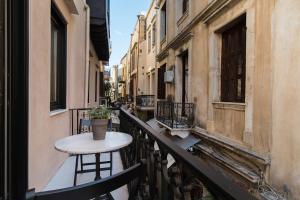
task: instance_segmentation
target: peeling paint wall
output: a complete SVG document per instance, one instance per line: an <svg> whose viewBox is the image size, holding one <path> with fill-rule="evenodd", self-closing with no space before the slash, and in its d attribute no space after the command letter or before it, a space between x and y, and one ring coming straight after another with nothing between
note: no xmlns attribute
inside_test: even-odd
<svg viewBox="0 0 300 200"><path fill-rule="evenodd" d="M299 115L300 111L300 89L299 91L300 82L300 36L300 1L290 0L277 0L272 18L272 55L271 55L273 74L272 117L272 149L271 147L272 162L270 175L271 183L275 185L282 191L287 191L289 195L289 199L300 199L300 134L299 130L300 119Z"/></svg>
<svg viewBox="0 0 300 200"><path fill-rule="evenodd" d="M268 182L275 186L280 191L288 191L290 199L300 199L300 164L299 151L300 137L298 124L300 124L298 115L300 106L298 102L300 97L299 88L300 43L299 39L300 27L300 2L295 0L253 0L233 1L209 18L205 23L200 20L190 31L192 36L188 39L176 37L183 32L194 17L202 11L210 3L214 3L218 1L190 1L190 9L188 15L183 17L178 16L178 9L175 4L179 1L167 1L167 12L168 26L166 41L158 43L158 55L160 59L158 67L167 62L167 70L175 65L175 80L173 84L167 84L167 94L174 96L175 101L181 101L181 88L180 51L189 50L189 101L196 105L195 114L195 125L205 128L216 136L225 137L232 142L265 157L271 156L271 166L265 175ZM225 26L243 14L246 14L247 33L246 40L246 96L245 103L228 103L220 102L220 72L221 60L220 54L221 46L221 36L216 31ZM172 46L167 46L175 37L176 43ZM160 22L158 22L158 36L160 31ZM162 0L160 6L166 1Z"/></svg>

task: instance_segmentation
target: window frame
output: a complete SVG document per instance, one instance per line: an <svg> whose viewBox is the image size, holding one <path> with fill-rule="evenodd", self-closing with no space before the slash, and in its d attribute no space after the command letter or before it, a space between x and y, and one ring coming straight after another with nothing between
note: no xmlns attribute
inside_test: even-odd
<svg viewBox="0 0 300 200"><path fill-rule="evenodd" d="M94 93L95 97L94 95L94 101L97 102L98 88L98 72L99 71L95 70L95 89L94 87L95 92L94 90L95 94Z"/></svg>
<svg viewBox="0 0 300 200"><path fill-rule="evenodd" d="M151 36L152 32L151 29L153 28L149 28L149 31L147 33L147 37L148 43L147 41L148 49L148 53L150 53L152 48L152 39L151 41L152 37Z"/></svg>
<svg viewBox="0 0 300 200"><path fill-rule="evenodd" d="M6 8L6 1L0 1L0 54L0 127L6 127L5 120L6 105L5 104L5 93L6 81L5 83L6 69L5 61L6 59L5 55L6 53L5 39L6 29L6 16L5 12ZM6 174L5 165L6 167L5 152L5 143L6 133L4 130L0 135L0 178L0 199L5 199L6 193L5 195Z"/></svg>
<svg viewBox="0 0 300 200"><path fill-rule="evenodd" d="M161 42L165 40L167 35L167 2L166 0L160 10L160 15L161 15L160 20L161 24L160 22L160 35L161 39L160 37Z"/></svg>
<svg viewBox="0 0 300 200"><path fill-rule="evenodd" d="M52 111L62 109L66 109L66 99L67 75L66 77L67 71L67 23L66 21L59 10L56 5L52 2L51 5L51 50L50 77L50 111ZM57 56L56 81L56 101L52 101L51 99L52 81L53 81L51 77L52 75L52 66L53 68L52 57L53 50L52 47L52 28L53 24L55 25L58 31L58 37Z"/></svg>
<svg viewBox="0 0 300 200"><path fill-rule="evenodd" d="M189 8L189 0L182 0L182 8L181 12L182 10L182 15L183 15L188 12Z"/></svg>
<svg viewBox="0 0 300 200"><path fill-rule="evenodd" d="M165 64L161 65L158 69L157 87L157 99L166 99L166 83L164 81L164 75L166 71L167 67L167 66L166 62Z"/></svg>
<svg viewBox="0 0 300 200"><path fill-rule="evenodd" d="M152 48L154 48L156 43L156 23L155 21L152 25Z"/></svg>
<svg viewBox="0 0 300 200"><path fill-rule="evenodd" d="M220 98L221 102L245 103L246 89L246 58L247 38L247 33L246 14L244 14L222 28L218 31L221 37L221 76L220 81L221 85L220 90ZM241 69L239 66L238 61L233 59L238 57L231 56L238 53L235 52L239 52L238 58L242 58ZM229 48L238 45L235 43L240 44L237 49L229 51L228 46L230 44ZM233 36L228 34L240 34L238 39ZM239 79L240 81L240 96L238 90L239 86ZM226 41L226 39L230 38L231 41ZM236 43L232 40L236 38Z"/></svg>

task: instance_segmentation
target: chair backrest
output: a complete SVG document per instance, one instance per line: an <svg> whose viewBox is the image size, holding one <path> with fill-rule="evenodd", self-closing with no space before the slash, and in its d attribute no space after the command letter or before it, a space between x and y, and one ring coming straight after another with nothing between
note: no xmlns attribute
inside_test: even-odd
<svg viewBox="0 0 300 200"><path fill-rule="evenodd" d="M86 132L91 130L91 120L87 119L80 119L79 126L79 131L78 133Z"/></svg>
<svg viewBox="0 0 300 200"><path fill-rule="evenodd" d="M119 173L112 176L89 183L69 188L50 191L45 192L41 192L35 193L33 189L27 193L26 200L60 200L64 199L81 200L86 200L95 198L113 191L119 188L124 185L129 183L136 179L142 180L145 176L146 166L145 161L142 162L131 167ZM132 196L132 194L129 195Z"/></svg>
<svg viewBox="0 0 300 200"><path fill-rule="evenodd" d="M91 131L91 120L87 119L80 119L79 126L79 132L78 132L79 134L84 132L88 132ZM107 129L108 131L112 131L112 121L110 118L108 122Z"/></svg>

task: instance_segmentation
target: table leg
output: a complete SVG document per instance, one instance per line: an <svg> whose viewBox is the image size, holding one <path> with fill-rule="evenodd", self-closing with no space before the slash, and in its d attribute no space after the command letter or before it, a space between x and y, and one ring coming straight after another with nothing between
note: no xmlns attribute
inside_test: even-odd
<svg viewBox="0 0 300 200"><path fill-rule="evenodd" d="M96 163L96 173L95 180L97 180L101 179L100 172L100 153L96 153L95 155Z"/></svg>

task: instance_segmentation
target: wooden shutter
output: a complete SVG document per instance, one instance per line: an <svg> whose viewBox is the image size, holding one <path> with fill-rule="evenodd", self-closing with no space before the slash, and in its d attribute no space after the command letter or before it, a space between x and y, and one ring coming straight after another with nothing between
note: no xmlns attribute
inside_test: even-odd
<svg viewBox="0 0 300 200"><path fill-rule="evenodd" d="M243 19L222 33L222 55L221 60L222 58L221 71L221 100L225 102L245 102L245 81L246 67L245 69L246 61L246 19L243 15Z"/></svg>

